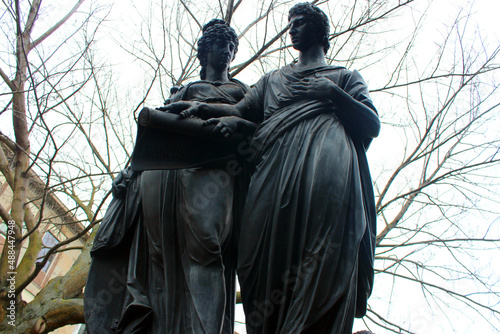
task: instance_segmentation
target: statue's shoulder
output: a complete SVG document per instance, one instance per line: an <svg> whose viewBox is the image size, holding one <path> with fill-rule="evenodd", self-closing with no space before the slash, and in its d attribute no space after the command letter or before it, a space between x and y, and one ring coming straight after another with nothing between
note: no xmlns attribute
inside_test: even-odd
<svg viewBox="0 0 500 334"><path fill-rule="evenodd" d="M241 87L244 92L246 92L250 90L250 86L249 86L241 81L237 79L233 78L231 78L230 81L237 85Z"/></svg>
<svg viewBox="0 0 500 334"><path fill-rule="evenodd" d="M187 86L180 85L178 86L172 86L170 89L170 96L164 101L164 105L168 105L168 104L182 100L182 97L185 93L185 87Z"/></svg>
<svg viewBox="0 0 500 334"><path fill-rule="evenodd" d="M326 74L331 73L345 75L350 75L351 71L346 68L342 66L330 65L326 66L323 66L318 68L317 71L322 74Z"/></svg>
<svg viewBox="0 0 500 334"><path fill-rule="evenodd" d="M190 100L191 99L190 92L191 87L197 85L206 85L210 84L206 81L202 80L196 80L198 81L193 81L186 84L187 85L173 86L170 90L170 94L171 92L170 98L166 101L170 101L170 103L174 102Z"/></svg>
<svg viewBox="0 0 500 334"><path fill-rule="evenodd" d="M327 77L333 81L340 87L345 90L350 86L356 83L360 82L364 82L358 71L348 69L342 66L335 66L329 65L331 66L326 66L320 70L321 72L320 74Z"/></svg>
<svg viewBox="0 0 500 334"><path fill-rule="evenodd" d="M262 76L262 79L271 77L290 70L290 65L285 65L280 68L272 70L266 73Z"/></svg>

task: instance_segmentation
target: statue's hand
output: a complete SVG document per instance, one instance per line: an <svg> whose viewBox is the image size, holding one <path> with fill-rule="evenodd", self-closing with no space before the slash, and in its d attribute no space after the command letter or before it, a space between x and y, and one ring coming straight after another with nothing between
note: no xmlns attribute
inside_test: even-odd
<svg viewBox="0 0 500 334"><path fill-rule="evenodd" d="M234 116L225 116L227 117L213 118L209 119L204 122L202 126L214 126L209 133L212 136L222 138L229 138L237 131L238 127L238 118Z"/></svg>
<svg viewBox="0 0 500 334"><path fill-rule="evenodd" d="M164 111L172 113L179 114L181 118L186 118L192 116L198 116L202 103L193 101L181 101L173 103L168 105L156 108L157 110Z"/></svg>
<svg viewBox="0 0 500 334"><path fill-rule="evenodd" d="M299 95L306 96L312 98L325 99L332 98L335 92L339 88L335 83L324 76L317 73L313 78L305 78L298 82L294 83L290 85L293 90Z"/></svg>
<svg viewBox="0 0 500 334"><path fill-rule="evenodd" d="M128 185L130 182L130 180L133 175L133 173L130 168L126 168L119 172L119 173L113 181L112 184L112 188L111 190L114 197L119 198L123 198L125 195L127 191Z"/></svg>

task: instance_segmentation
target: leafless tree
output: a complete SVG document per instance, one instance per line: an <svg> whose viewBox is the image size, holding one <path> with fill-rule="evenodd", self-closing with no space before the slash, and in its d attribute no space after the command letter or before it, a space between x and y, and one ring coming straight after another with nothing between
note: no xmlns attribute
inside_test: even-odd
<svg viewBox="0 0 500 334"><path fill-rule="evenodd" d="M92 224L96 223L97 200L103 198L103 178L112 176L112 166L119 166L126 155L125 135L114 124L126 125L126 120L112 119L114 113L107 104L116 101L112 94L110 79L104 64L96 61L93 50L101 26L108 12L106 8L83 4L84 0L75 1L66 9L42 6L40 1L4 1L2 5L2 61L0 65L2 112L2 127L0 135L0 168L2 184L6 183L12 199L4 198L0 207L0 215L4 223L2 251L0 262L0 331L15 333L46 333L64 325L84 322L82 293L88 269ZM28 304L23 298L23 293L55 253L70 252L76 249L81 253L66 275L51 279ZM60 235L58 242L45 246L42 237L47 230ZM66 10L57 20L53 21L54 13ZM10 114L12 127L6 125Z"/></svg>
<svg viewBox="0 0 500 334"><path fill-rule="evenodd" d="M421 41L419 23L397 65L385 83L373 91L374 95L388 98L397 109L388 109L386 127L399 154L393 162L378 165L383 167L375 181L378 191L377 208L381 225L377 238L377 273L380 279L379 289L383 283L389 302L410 296L414 303L414 323L403 327L389 317L391 306L386 307L385 316L373 304L366 322L372 322L393 332L427 332L433 327L447 331L460 329L465 332L482 328L488 331L498 329L500 311L498 307L500 292L495 287L500 277L492 270L488 257L498 255L499 245L498 222L498 180L493 171L498 168L500 139L497 131L491 131L492 124L498 123L498 92L499 48L496 42L492 48L480 33L474 29L470 9L464 7L443 33L441 42L427 54L417 46ZM408 291L414 288L420 295ZM464 321L470 317L476 321ZM432 321L433 316L440 320Z"/></svg>

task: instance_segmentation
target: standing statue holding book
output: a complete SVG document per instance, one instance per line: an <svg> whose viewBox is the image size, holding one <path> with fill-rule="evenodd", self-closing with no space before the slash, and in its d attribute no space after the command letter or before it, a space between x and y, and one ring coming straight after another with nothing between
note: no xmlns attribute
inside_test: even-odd
<svg viewBox="0 0 500 334"><path fill-rule="evenodd" d="M204 120L196 118L181 120L179 116L145 108L139 117L140 124L131 169L124 170L113 184L115 196L100 227L92 252L93 260L86 289L85 307L87 324L90 333L170 333L233 334L235 297L236 237L235 224L240 219L248 179L244 166L233 167L237 159L223 156L228 149L216 150L220 147L235 147L235 138L243 138L255 130L256 124L238 119L238 127L221 135L215 125L204 124ZM201 66L201 80L189 83L171 96L170 101L190 101L234 104L243 98L248 89L247 85L229 77L228 67L237 52L238 40L234 31L225 21L214 19L203 27L203 33L198 42L198 56ZM203 154L205 158L193 157L191 149ZM201 144L203 149L196 148Z"/></svg>
<svg viewBox="0 0 500 334"><path fill-rule="evenodd" d="M377 113L369 97L367 86L358 72L326 64L325 55L329 47L329 25L327 17L319 8L308 3L301 3L290 9L289 16L289 30L293 47L300 52L296 62L264 75L242 100L234 105L193 102L180 102L169 105L165 109L185 117L193 115L204 118L218 116L206 123L218 125L216 129L221 135L238 127L235 116L261 124L254 134L252 146L255 151L255 170L252 174L244 209L238 246L238 275L246 318L247 332L251 334L286 333L352 334L353 318L365 315L367 299L372 291L375 241L375 211L373 190L365 153L372 139L379 134L380 124Z"/></svg>

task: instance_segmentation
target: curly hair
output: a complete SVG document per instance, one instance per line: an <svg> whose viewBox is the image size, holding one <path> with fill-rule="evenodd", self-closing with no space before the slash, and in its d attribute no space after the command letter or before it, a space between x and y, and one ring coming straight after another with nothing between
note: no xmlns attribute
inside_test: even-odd
<svg viewBox="0 0 500 334"><path fill-rule="evenodd" d="M325 55L330 47L329 38L329 30L330 32L329 22L328 18L324 12L316 6L309 3L305 2L303 3L299 3L295 5L289 10L289 14L288 18L289 22L293 16L302 15L306 17L307 22L313 26L317 32L319 39L322 44Z"/></svg>
<svg viewBox="0 0 500 334"><path fill-rule="evenodd" d="M234 51L234 55L236 55L238 48L239 41L235 31L228 23L220 19L213 19L202 27L202 35L198 41L198 50L197 57L200 61L201 69L200 76L203 81L206 75L207 57L208 53L211 51L214 44L217 40L229 41L234 43L235 47Z"/></svg>

